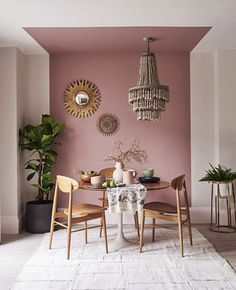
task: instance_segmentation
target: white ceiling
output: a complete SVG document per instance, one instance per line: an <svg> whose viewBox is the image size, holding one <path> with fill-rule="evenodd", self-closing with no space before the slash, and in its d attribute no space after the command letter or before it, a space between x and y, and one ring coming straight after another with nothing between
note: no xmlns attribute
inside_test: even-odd
<svg viewBox="0 0 236 290"><path fill-rule="evenodd" d="M197 46L193 52L205 52L223 49L236 49L236 0L0 0L0 47L18 47L26 54L41 54L45 52L35 40L24 31L22 27L82 27L143 26L211 26L213 27Z"/></svg>

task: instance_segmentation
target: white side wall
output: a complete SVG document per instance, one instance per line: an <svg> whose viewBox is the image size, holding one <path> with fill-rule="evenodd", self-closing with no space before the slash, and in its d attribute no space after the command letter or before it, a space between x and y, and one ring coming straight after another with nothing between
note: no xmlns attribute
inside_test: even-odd
<svg viewBox="0 0 236 290"><path fill-rule="evenodd" d="M215 163L215 122L214 110L215 105L214 68L214 55L209 53L210 54L191 54L190 58L191 68L190 66L191 90L191 157L192 191L192 207L210 206L209 186L206 184L198 181L204 173L204 169L208 168L208 162Z"/></svg>
<svg viewBox="0 0 236 290"><path fill-rule="evenodd" d="M236 170L236 153L235 155L236 141L235 111L236 103L236 50L226 50L213 53L207 53L191 54L191 148L192 192L192 209L199 221L205 222L209 222L210 192L210 185L207 183L202 183L198 181L205 173L205 169L209 168L209 162L215 165L221 164Z"/></svg>
<svg viewBox="0 0 236 290"><path fill-rule="evenodd" d="M236 50L229 50L225 51L218 51L218 61L219 97L220 95L219 102L219 140L220 144L219 149L220 162L224 165L231 168L236 172L236 116L235 112L236 106Z"/></svg>
<svg viewBox="0 0 236 290"><path fill-rule="evenodd" d="M24 163L19 149L18 148L18 134L19 130L24 124L24 120L25 102L26 104L25 97L25 85L26 81L25 74L25 62L26 58L24 54L19 50L16 51L17 54L16 65L16 101L17 107L16 105L17 121L16 125L17 141L16 147L17 153L17 181L16 179L17 185L17 214L19 225L19 232L21 229L22 221L24 205L23 200L23 193L22 189L23 183L23 165Z"/></svg>
<svg viewBox="0 0 236 290"><path fill-rule="evenodd" d="M7 232L9 227L11 228L10 232L18 232L19 223L18 218L18 212L17 179L17 112L17 74L16 70L17 64L17 48L1 48L0 51L0 119L1 132L0 153L0 171L1 173L0 178L2 193L1 203L2 213L2 233Z"/></svg>
<svg viewBox="0 0 236 290"><path fill-rule="evenodd" d="M41 114L48 114L49 112L50 99L49 96L49 56L45 55L26 55L26 78L27 80L26 85L26 89L25 120L31 123L36 123L40 122L41 118Z"/></svg>
<svg viewBox="0 0 236 290"><path fill-rule="evenodd" d="M25 89L25 101L24 120L24 124L30 123L32 124L36 124L40 122L42 114L49 114L50 97L49 96L49 56L45 55L30 55L26 56L25 67L25 76L26 80ZM24 191L23 195L24 199L24 203L30 200L34 200L36 196L36 189L32 187L26 179L28 173L25 169L23 172L23 185L22 190ZM28 156L26 152L24 152L24 162L26 161Z"/></svg>
<svg viewBox="0 0 236 290"><path fill-rule="evenodd" d="M16 48L0 48L0 125L1 131L0 154L0 171L1 207L1 217L2 233L19 233L21 226L21 222L25 201L31 197L25 185L25 170L23 169L24 157L18 148L18 129L29 122L38 122L42 113L49 113L49 60L48 56L25 56ZM30 187L29 192L33 191Z"/></svg>

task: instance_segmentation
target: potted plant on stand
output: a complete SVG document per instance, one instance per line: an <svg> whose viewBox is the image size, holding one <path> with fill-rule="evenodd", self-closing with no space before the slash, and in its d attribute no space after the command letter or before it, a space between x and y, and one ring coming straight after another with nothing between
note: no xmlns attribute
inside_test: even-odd
<svg viewBox="0 0 236 290"><path fill-rule="evenodd" d="M35 125L28 124L24 128L19 130L19 146L22 151L27 151L31 152L29 160L25 164L25 169L32 171L27 177L28 182L37 176L37 183L30 184L37 189L37 193L36 200L30 201L26 203L26 212L25 221L26 231L34 233L42 233L50 231L50 226L52 206L52 202L49 198L49 194L54 186L53 180L52 169L57 159L57 154L53 149L53 145L58 144L55 140L58 135L65 126L64 124L55 122L52 116L44 114L41 119L41 124Z"/></svg>
<svg viewBox="0 0 236 290"><path fill-rule="evenodd" d="M236 179L236 172L231 172L233 171L229 168L227 168L219 164L218 167L211 164L209 164L211 168L211 169L206 170L206 175L199 180L199 181L203 182L205 181L214 183L218 183L219 185L221 196L225 196L227 195L228 185L230 183L234 180Z"/></svg>
<svg viewBox="0 0 236 290"><path fill-rule="evenodd" d="M234 184L233 182L236 178L236 172L232 172L232 170L221 165L216 166L210 165L211 169L206 170L206 175L198 181L204 181L211 182L211 208L210 225L210 229L213 231L225 233L226 232L235 232L235 224L232 219L232 214L234 217L234 221L236 221L235 201Z"/></svg>

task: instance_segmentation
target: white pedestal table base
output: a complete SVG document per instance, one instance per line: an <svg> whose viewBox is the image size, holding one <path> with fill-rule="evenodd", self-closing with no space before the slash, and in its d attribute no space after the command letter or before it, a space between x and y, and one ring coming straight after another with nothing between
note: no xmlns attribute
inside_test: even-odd
<svg viewBox="0 0 236 290"><path fill-rule="evenodd" d="M108 245L109 251L117 251L123 248L129 247L129 246L137 244L133 242L126 239L123 232L123 214L122 212L117 214L118 216L118 230L116 238L113 240L108 242Z"/></svg>

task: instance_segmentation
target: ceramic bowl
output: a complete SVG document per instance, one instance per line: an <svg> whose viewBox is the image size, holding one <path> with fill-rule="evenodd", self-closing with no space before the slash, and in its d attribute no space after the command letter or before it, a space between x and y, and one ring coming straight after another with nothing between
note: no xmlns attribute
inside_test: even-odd
<svg viewBox="0 0 236 290"><path fill-rule="evenodd" d="M104 179L102 175L97 175L95 176L91 176L91 181L90 181L93 186L96 187L101 187L102 183L103 183Z"/></svg>
<svg viewBox="0 0 236 290"><path fill-rule="evenodd" d="M84 182L90 183L91 179L91 175L85 174L81 174L80 177L80 179Z"/></svg>
<svg viewBox="0 0 236 290"><path fill-rule="evenodd" d="M154 173L154 169L152 168L147 168L149 169L144 169L143 171L143 175L145 178L149 178L153 177Z"/></svg>

